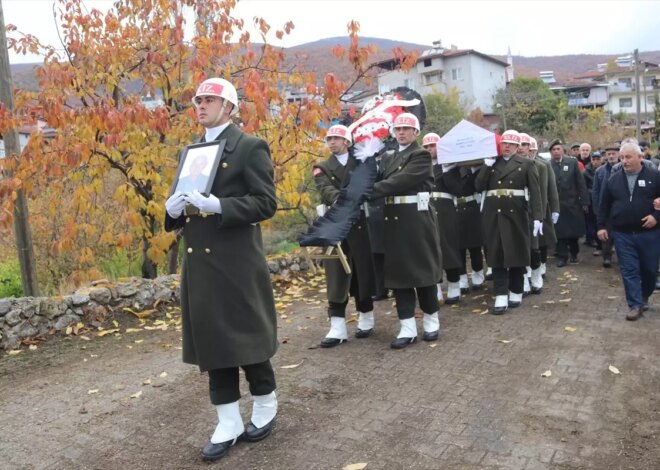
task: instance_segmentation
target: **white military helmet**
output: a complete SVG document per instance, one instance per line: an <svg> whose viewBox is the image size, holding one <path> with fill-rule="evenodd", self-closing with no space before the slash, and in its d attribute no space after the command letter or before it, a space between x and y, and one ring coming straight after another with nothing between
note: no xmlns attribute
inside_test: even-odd
<svg viewBox="0 0 660 470"><path fill-rule="evenodd" d="M343 138L348 141L349 145L352 143L351 133L346 126L337 124L339 125L334 125L329 128L325 137L325 141L330 137L334 136Z"/></svg>
<svg viewBox="0 0 660 470"><path fill-rule="evenodd" d="M236 89L230 82L224 79L216 77L212 77L202 82L198 87L194 97L193 98L193 104L195 98L199 96L216 96L224 99L230 102L233 106L231 113L231 115L235 115L238 111L238 98Z"/></svg>
<svg viewBox="0 0 660 470"><path fill-rule="evenodd" d="M530 150L538 150L538 145L537 141L534 137L530 137Z"/></svg>
<svg viewBox="0 0 660 470"><path fill-rule="evenodd" d="M411 127L415 129L419 132L420 130L419 120L414 114L410 113L400 113L395 119L393 124L393 128L404 127Z"/></svg>
<svg viewBox="0 0 660 470"><path fill-rule="evenodd" d="M440 137L438 134L434 133L429 133L425 135L424 134L422 146L423 145L424 146L428 145L435 144L437 145L440 141Z"/></svg>
<svg viewBox="0 0 660 470"><path fill-rule="evenodd" d="M520 145L521 141L521 137L519 133L515 130L506 130L502 135L501 142L504 143L512 143L510 144Z"/></svg>
<svg viewBox="0 0 660 470"><path fill-rule="evenodd" d="M522 144L530 144L531 146L531 137L526 133L519 133L521 141L519 142Z"/></svg>

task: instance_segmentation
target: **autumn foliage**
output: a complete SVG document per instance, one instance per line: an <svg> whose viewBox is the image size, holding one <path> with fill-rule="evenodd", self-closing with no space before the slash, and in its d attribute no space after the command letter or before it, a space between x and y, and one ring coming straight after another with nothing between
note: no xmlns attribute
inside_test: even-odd
<svg viewBox="0 0 660 470"><path fill-rule="evenodd" d="M275 31L263 18L252 19L260 34L255 44L243 21L233 16L236 0L206 2L202 12L193 0L120 0L106 13L94 9L88 10L81 0L59 0L56 11L62 45L46 45L8 24L10 48L18 52L39 52L45 58L37 70L38 92L16 91L16 115L11 115L0 107L0 130L39 117L56 131L50 139L37 132L20 157L8 157L2 164L14 177L0 181L1 230L9 230L11 219L12 187L21 184L36 207L33 216L35 237L49 256L69 260L66 272L76 283L98 275L98 258L122 250L141 250L143 276L154 277L175 242L175 235L163 231L164 206L176 169L179 150L202 133L194 118L191 100L197 83L210 76L224 77L236 85L241 103L239 119L244 130L264 138L270 146L275 167L280 210L300 210L311 205L309 189L309 165L323 153L320 125L340 116L344 94L357 80L365 77L373 47L360 47L358 39L359 23L349 22L350 48L334 50L353 64L356 81L347 84L331 75L321 78L301 70L283 70L284 51L268 44L268 38L289 35L295 26L290 21ZM197 8L193 38L186 37L186 20L192 8ZM305 90L306 99L290 103L286 98L286 89ZM165 104L152 110L144 105L142 97L159 97ZM38 253L38 263L43 263L43 253Z"/></svg>

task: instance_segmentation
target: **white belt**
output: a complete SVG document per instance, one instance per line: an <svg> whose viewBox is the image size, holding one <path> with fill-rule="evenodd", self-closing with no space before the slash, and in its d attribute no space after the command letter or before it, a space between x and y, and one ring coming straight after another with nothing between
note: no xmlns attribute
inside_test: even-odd
<svg viewBox="0 0 660 470"><path fill-rule="evenodd" d="M385 198L385 203L389 205L394 204L415 204L419 201L417 195L410 195L408 196L391 196Z"/></svg>
<svg viewBox="0 0 660 470"><path fill-rule="evenodd" d="M462 204L464 204L469 202L476 201L478 204L480 201L480 194L476 193L475 194L467 196L457 198L457 203Z"/></svg>
<svg viewBox="0 0 660 470"><path fill-rule="evenodd" d="M452 194L443 192L431 192L431 197L435 199L445 199L452 200L452 202L455 198Z"/></svg>
<svg viewBox="0 0 660 470"><path fill-rule="evenodd" d="M501 196L509 197L513 196L520 197L526 197L526 191L518 189L497 189L493 190L488 190L486 193L486 197L503 197Z"/></svg>

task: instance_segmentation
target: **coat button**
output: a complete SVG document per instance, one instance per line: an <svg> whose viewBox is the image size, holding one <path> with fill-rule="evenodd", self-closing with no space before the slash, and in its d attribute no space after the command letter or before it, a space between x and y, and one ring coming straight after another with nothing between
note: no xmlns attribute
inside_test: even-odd
<svg viewBox="0 0 660 470"><path fill-rule="evenodd" d="M384 220L387 221L388 221L388 217L385 217Z"/></svg>
<svg viewBox="0 0 660 470"><path fill-rule="evenodd" d="M205 248L205 253L209 254L211 251L209 248Z"/></svg>
<svg viewBox="0 0 660 470"><path fill-rule="evenodd" d="M188 253L192 253L193 252L193 248L191 247L190 246L187 250Z"/></svg>
<svg viewBox="0 0 660 470"><path fill-rule="evenodd" d="M362 229L362 225L361 227L359 224L358 229Z"/></svg>
<svg viewBox="0 0 660 470"><path fill-rule="evenodd" d="M501 209L497 209L497 212L500 213L501 211Z"/></svg>
<svg viewBox="0 0 660 470"><path fill-rule="evenodd" d="M508 182L511 184L513 184L513 181L511 180Z"/></svg>
<svg viewBox="0 0 660 470"><path fill-rule="evenodd" d="M398 220L398 216L395 216L394 219L397 220Z"/></svg>
<svg viewBox="0 0 660 470"><path fill-rule="evenodd" d="M499 179L498 184L502 184L502 181L500 180Z"/></svg>
<svg viewBox="0 0 660 470"><path fill-rule="evenodd" d="M515 211L512 209L509 211L513 213Z"/></svg>
<svg viewBox="0 0 660 470"><path fill-rule="evenodd" d="M401 170L402 168L402 166L400 166L399 165L398 170Z"/></svg>
<svg viewBox="0 0 660 470"><path fill-rule="evenodd" d="M228 167L228 163L227 162L223 162L222 165L223 168L227 168Z"/></svg>
<svg viewBox="0 0 660 470"><path fill-rule="evenodd" d="M518 171L522 171L522 169L520 168L518 168Z"/></svg>

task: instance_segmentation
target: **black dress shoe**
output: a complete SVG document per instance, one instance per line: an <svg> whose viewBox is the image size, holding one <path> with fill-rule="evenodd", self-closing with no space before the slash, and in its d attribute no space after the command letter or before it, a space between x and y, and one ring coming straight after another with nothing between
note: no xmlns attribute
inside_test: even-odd
<svg viewBox="0 0 660 470"><path fill-rule="evenodd" d="M214 461L224 457L227 453L230 447L234 445L238 441L245 436L242 434L235 439L215 444L210 441L204 446L201 452L202 459L206 461Z"/></svg>
<svg viewBox="0 0 660 470"><path fill-rule="evenodd" d="M491 272L490 274L486 274L485 276L485 280L490 281L494 280L493 279L493 275Z"/></svg>
<svg viewBox="0 0 660 470"><path fill-rule="evenodd" d="M565 267L567 263L568 262L564 259L559 259L556 264L558 268Z"/></svg>
<svg viewBox="0 0 660 470"><path fill-rule="evenodd" d="M275 423L275 417L268 423L259 429L250 421L246 428L245 434L243 436L243 440L250 442L257 442L269 436L274 427Z"/></svg>
<svg viewBox="0 0 660 470"><path fill-rule="evenodd" d="M405 348L409 345L416 342L417 338L418 337L403 337L401 338L397 338L391 342L391 348L394 349L401 349Z"/></svg>
<svg viewBox="0 0 660 470"><path fill-rule="evenodd" d="M603 265L603 267L608 268L609 268L613 265L612 264L611 258L604 258Z"/></svg>
<svg viewBox="0 0 660 470"><path fill-rule="evenodd" d="M483 282L482 284L474 284L472 285L472 289L473 291L477 291L483 289L484 285Z"/></svg>
<svg viewBox="0 0 660 470"><path fill-rule="evenodd" d="M446 298L444 302L444 303L449 305L453 304L457 304L460 300L460 297L453 297L451 298Z"/></svg>
<svg viewBox="0 0 660 470"><path fill-rule="evenodd" d="M508 301L508 307L511 308L516 308L520 306L521 304L521 302L517 301Z"/></svg>
<svg viewBox="0 0 660 470"><path fill-rule="evenodd" d="M531 288L531 293L535 295L537 295L541 293L542 292L542 288L538 288L533 286Z"/></svg>
<svg viewBox="0 0 660 470"><path fill-rule="evenodd" d="M465 295L466 294L469 292L469 288L465 287L467 288L460 288L461 294Z"/></svg>
<svg viewBox="0 0 660 470"><path fill-rule="evenodd" d="M656 283L655 290L660 290L660 273L658 276L658 281Z"/></svg>
<svg viewBox="0 0 660 470"><path fill-rule="evenodd" d="M372 296L372 300L374 301L378 301L387 299L389 297L386 291L383 293Z"/></svg>
<svg viewBox="0 0 660 470"><path fill-rule="evenodd" d="M530 295L531 294L531 290L529 291L523 291L523 297L526 297Z"/></svg>
<svg viewBox="0 0 660 470"><path fill-rule="evenodd" d="M374 333L374 328L363 330L358 328L355 333L355 337L358 338L366 338L370 336Z"/></svg>
<svg viewBox="0 0 660 470"><path fill-rule="evenodd" d="M505 313L507 309L507 307L505 306L503 307L493 307L492 311L491 309L491 314L496 315L501 315Z"/></svg>
<svg viewBox="0 0 660 470"><path fill-rule="evenodd" d="M576 264L578 263L578 259L577 256L571 256L569 262L572 264Z"/></svg>
<svg viewBox="0 0 660 470"><path fill-rule="evenodd" d="M325 338L321 341L320 346L323 348L329 348L334 347L347 341L347 340L343 339L333 338Z"/></svg>
<svg viewBox="0 0 660 470"><path fill-rule="evenodd" d="M428 342L437 341L439 337L439 331L429 332L424 331L422 339Z"/></svg>

